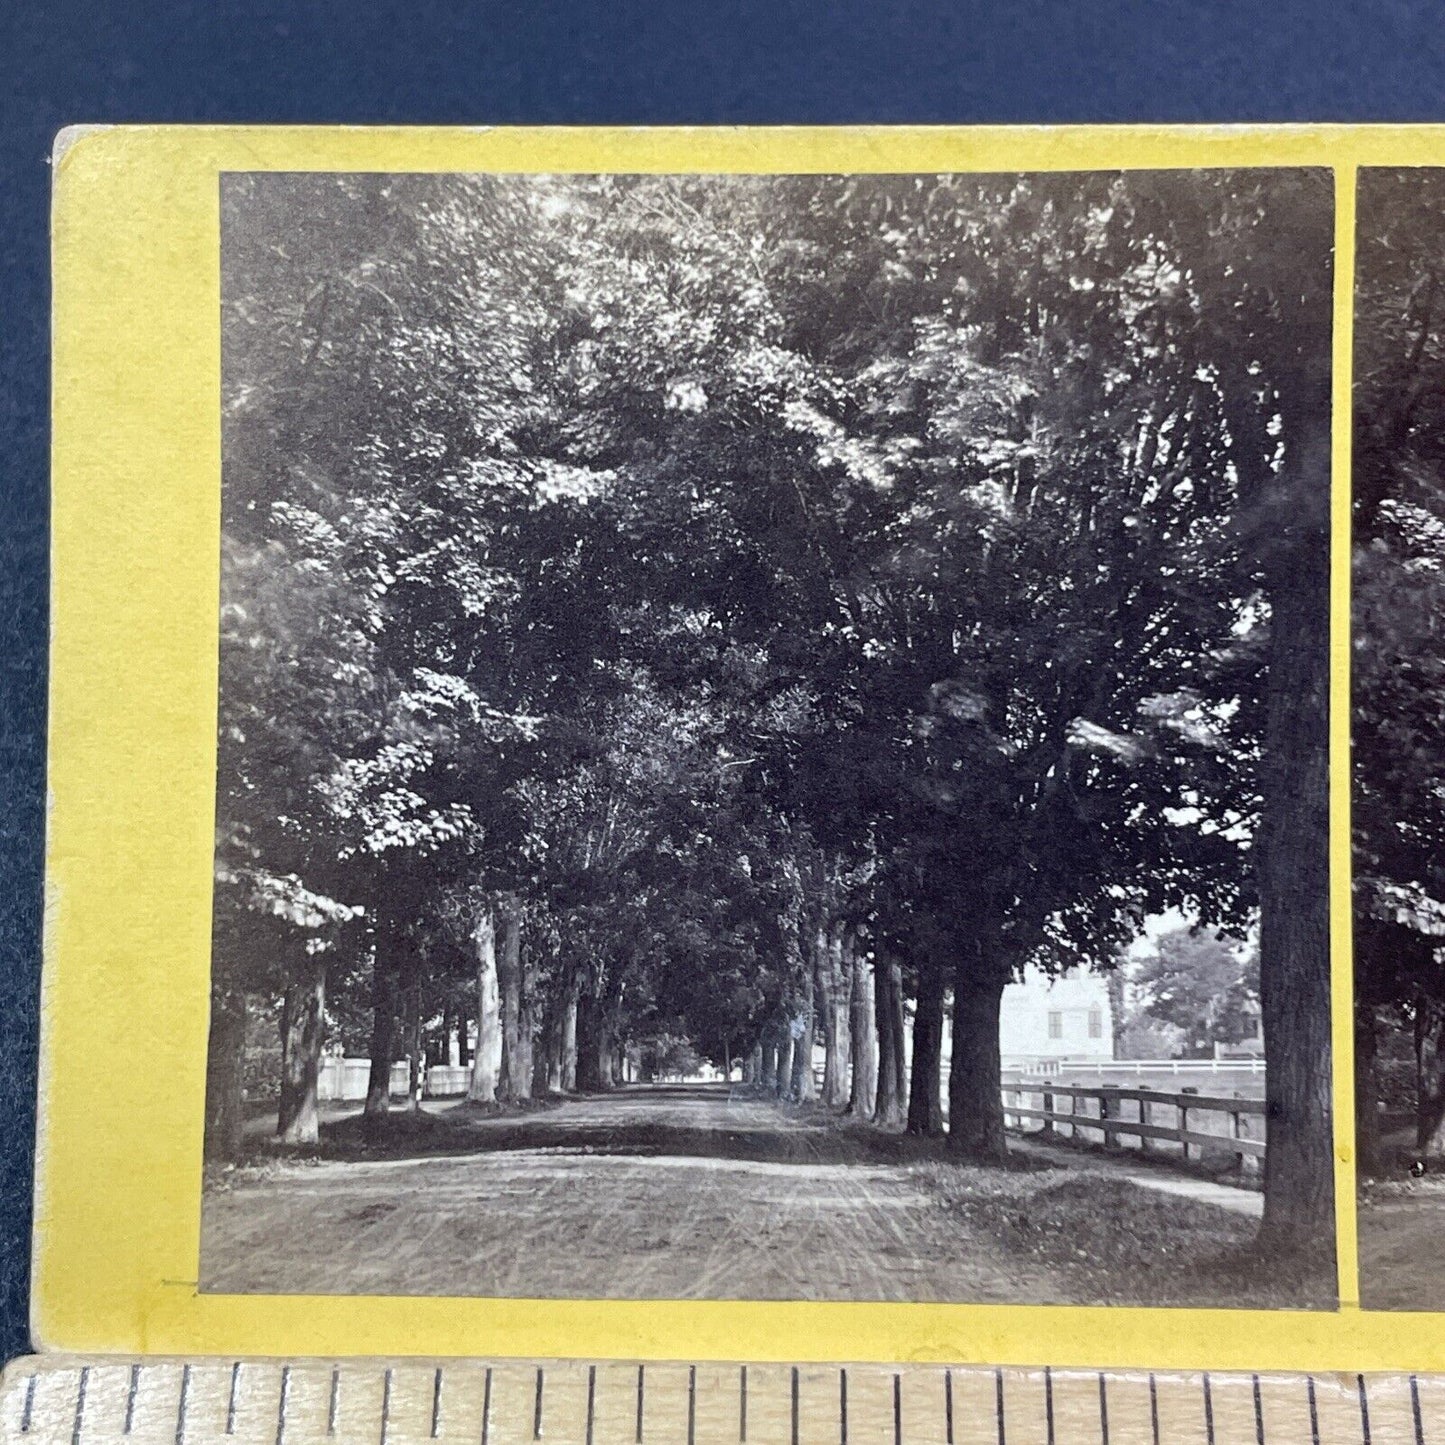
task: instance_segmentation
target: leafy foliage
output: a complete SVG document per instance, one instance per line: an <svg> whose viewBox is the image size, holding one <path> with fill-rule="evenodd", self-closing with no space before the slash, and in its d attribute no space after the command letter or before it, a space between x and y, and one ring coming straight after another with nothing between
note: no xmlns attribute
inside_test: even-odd
<svg viewBox="0 0 1445 1445"><path fill-rule="evenodd" d="M1257 945L1235 944L1217 935L1183 928L1162 935L1135 971L1132 980L1142 1014L1179 1031L1186 1057L1210 1057L1216 1043L1234 1043L1253 1035L1258 1014L1259 964Z"/></svg>

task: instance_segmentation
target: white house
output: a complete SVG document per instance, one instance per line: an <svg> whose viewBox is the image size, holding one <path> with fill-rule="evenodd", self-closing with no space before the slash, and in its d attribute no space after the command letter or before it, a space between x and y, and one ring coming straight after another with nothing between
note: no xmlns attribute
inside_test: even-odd
<svg viewBox="0 0 1445 1445"><path fill-rule="evenodd" d="M1088 1061L1112 1059L1114 1049L1111 1011L1104 977L1081 969L1052 980L1035 968L1029 968L1022 982L1007 986L1002 999L1000 1027L1000 1050L1004 1069L1026 1071L1047 1061Z"/></svg>

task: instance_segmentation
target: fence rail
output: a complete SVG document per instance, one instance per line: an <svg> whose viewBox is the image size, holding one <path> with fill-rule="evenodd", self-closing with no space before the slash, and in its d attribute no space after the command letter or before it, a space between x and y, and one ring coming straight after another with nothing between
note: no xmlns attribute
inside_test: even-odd
<svg viewBox="0 0 1445 1445"><path fill-rule="evenodd" d="M1175 1149L1185 1163L1209 1150L1233 1154L1241 1176L1254 1177L1266 1152L1263 1123L1266 1107L1262 1099L1205 1095L1188 1090L1174 1092L1138 1087L1063 1085L1046 1078L1005 1082L1002 1092L1006 1125L1040 1139L1098 1134L1107 1148L1131 1147L1142 1153L1166 1156ZM1214 1120L1222 1121L1219 1130L1201 1126ZM1068 1101L1068 1110L1057 1107L1063 1099Z"/></svg>
<svg viewBox="0 0 1445 1445"><path fill-rule="evenodd" d="M1213 1058L1152 1060L1039 1058L1004 1070L1024 1078L1035 1078L1078 1074L1139 1076L1165 1074L1177 1076L1199 1074L1263 1076L1267 1070L1264 1058L1226 1059Z"/></svg>

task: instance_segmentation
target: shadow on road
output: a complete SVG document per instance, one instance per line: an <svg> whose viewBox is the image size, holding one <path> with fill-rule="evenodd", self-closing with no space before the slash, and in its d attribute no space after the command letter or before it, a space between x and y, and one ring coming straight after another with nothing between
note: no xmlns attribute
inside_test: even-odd
<svg viewBox="0 0 1445 1445"><path fill-rule="evenodd" d="M538 1101L505 1109L460 1102L415 1112L398 1110L379 1121L365 1119L358 1113L322 1121L319 1145L297 1152L329 1160L430 1158L520 1150L605 1156L695 1158L791 1165L898 1165L947 1160L945 1141L883 1130L815 1104L789 1105L734 1086L656 1085L621 1089L607 1094ZM1015 1166L1027 1172L1042 1166L1023 1157Z"/></svg>

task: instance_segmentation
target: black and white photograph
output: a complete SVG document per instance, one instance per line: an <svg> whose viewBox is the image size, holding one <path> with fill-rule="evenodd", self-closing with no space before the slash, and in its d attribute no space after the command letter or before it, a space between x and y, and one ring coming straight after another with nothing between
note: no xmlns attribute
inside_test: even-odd
<svg viewBox="0 0 1445 1445"><path fill-rule="evenodd" d="M881 1301L1333 1309L1336 1301L1328 890L1333 179L1325 170L1278 168L964 175L539 175L227 173L220 188L222 474L215 866L199 1288L224 1294ZM1383 937L1358 1014L1378 1032L1379 1151L1392 1147L1407 1093L1419 1091L1423 1150L1445 1136L1438 705L1445 294L1436 287L1445 189L1395 182L1362 249L1361 440L1377 470L1356 501L1358 616L1375 628L1355 696L1355 731L1375 730L1355 816L1369 857L1359 928ZM1404 787L1421 809L1406 831L1383 826ZM1405 1167L1411 1207L1445 1208Z"/></svg>
<svg viewBox="0 0 1445 1445"><path fill-rule="evenodd" d="M1445 1311L1445 1270L1436 1241L1445 1222L1445 722L1441 716L1445 693L1445 169L1372 167L1358 172L1353 463L1352 702L1355 1020L1361 1300L1366 1308Z"/></svg>

